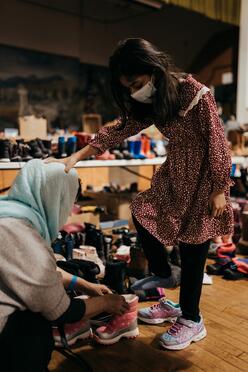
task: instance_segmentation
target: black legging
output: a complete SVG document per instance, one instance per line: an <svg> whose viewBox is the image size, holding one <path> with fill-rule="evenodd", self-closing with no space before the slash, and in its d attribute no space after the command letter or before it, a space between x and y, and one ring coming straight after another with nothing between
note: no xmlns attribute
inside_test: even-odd
<svg viewBox="0 0 248 372"><path fill-rule="evenodd" d="M44 372L50 360L54 344L51 324L39 314L28 311L16 311L9 317L4 329L0 334L0 370L6 372Z"/></svg>
<svg viewBox="0 0 248 372"><path fill-rule="evenodd" d="M193 244L179 243L181 262L181 275L180 300L179 300L182 312L184 318L199 322L200 317L199 314L199 305L202 287L202 284L204 272L204 267L209 247L209 241L199 244ZM145 254L149 264L150 271L158 276L166 278L171 275L171 269L168 260L168 255L164 245L151 234L138 222L133 215L133 220L137 231Z"/></svg>

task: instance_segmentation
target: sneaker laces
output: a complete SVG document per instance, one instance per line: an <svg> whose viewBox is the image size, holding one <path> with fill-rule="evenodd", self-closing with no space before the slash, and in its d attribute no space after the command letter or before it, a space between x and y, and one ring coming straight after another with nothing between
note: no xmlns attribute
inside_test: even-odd
<svg viewBox="0 0 248 372"><path fill-rule="evenodd" d="M161 305L160 307L160 303L152 305L150 309L153 311L153 310L160 309Z"/></svg>
<svg viewBox="0 0 248 372"><path fill-rule="evenodd" d="M173 336L179 332L184 326L184 324L183 324L178 321L177 321L169 328L168 333Z"/></svg>

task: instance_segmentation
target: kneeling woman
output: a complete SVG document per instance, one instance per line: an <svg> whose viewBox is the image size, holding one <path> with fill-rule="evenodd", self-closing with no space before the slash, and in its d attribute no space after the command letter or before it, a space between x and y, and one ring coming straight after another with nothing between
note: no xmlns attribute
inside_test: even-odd
<svg viewBox="0 0 248 372"><path fill-rule="evenodd" d="M38 160L33 160L24 167L14 182L8 196L0 199L0 253L1 257L0 276L0 340L1 370L8 372L24 371L29 372L42 372L48 365L53 347L52 325L77 322L84 317L88 318L104 311L116 313L123 313L128 307L124 297L110 294L96 297L85 300L77 299L70 300L63 286L61 274L57 271L55 259L51 247L51 241L56 238L59 229L66 221L75 200L78 188L78 178L76 173L73 169L66 175L63 164L45 164Z"/></svg>

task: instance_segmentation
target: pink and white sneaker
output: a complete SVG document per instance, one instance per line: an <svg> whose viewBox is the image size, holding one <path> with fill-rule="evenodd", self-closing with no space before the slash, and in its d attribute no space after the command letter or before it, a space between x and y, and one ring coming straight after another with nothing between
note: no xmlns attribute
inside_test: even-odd
<svg viewBox="0 0 248 372"><path fill-rule="evenodd" d="M84 340L92 337L92 330L89 321L81 320L80 321L73 323L64 325L64 330L68 345L71 346L76 343L78 339ZM55 345L59 347L63 347L63 345L61 341L61 337L59 331L57 327L53 327L53 336L55 341Z"/></svg>
<svg viewBox="0 0 248 372"><path fill-rule="evenodd" d="M123 295L129 304L129 310L125 313L121 315L117 315L113 317L109 323L105 326L100 327L96 329L95 334L95 340L99 343L105 345L111 345L117 342L122 338L136 338L139 334L139 330L137 324L137 314L138 296L130 294L128 295Z"/></svg>
<svg viewBox="0 0 248 372"><path fill-rule="evenodd" d="M205 337L206 337L207 333L202 317L201 316L200 322L196 322L179 317L175 323L171 326L169 330L160 337L160 343L163 348L171 350L180 350L184 349L189 346L191 342L195 342L199 341Z"/></svg>
<svg viewBox="0 0 248 372"><path fill-rule="evenodd" d="M151 324L159 324L167 321L168 322L174 322L180 315L181 317L181 312L180 305L168 300L167 301L165 297L161 299L160 299L158 304L152 305L152 306L141 309L138 312L138 319L146 323Z"/></svg>

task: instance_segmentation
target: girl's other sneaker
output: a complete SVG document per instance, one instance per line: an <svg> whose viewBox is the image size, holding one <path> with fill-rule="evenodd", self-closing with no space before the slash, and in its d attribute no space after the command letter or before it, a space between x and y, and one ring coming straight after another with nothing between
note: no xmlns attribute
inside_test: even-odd
<svg viewBox="0 0 248 372"><path fill-rule="evenodd" d="M201 316L200 322L196 322L179 317L175 323L171 326L169 330L160 337L160 343L163 348L171 350L179 350L184 349L189 346L191 342L195 342L199 341L205 337L206 337L207 333L202 317Z"/></svg>
<svg viewBox="0 0 248 372"><path fill-rule="evenodd" d="M166 298L159 299L159 303L139 310L138 313L138 319L139 319L144 322L150 324L159 324L168 321L168 322L172 322L176 321L177 318L181 316L181 312L180 305L173 302L165 299Z"/></svg>
<svg viewBox="0 0 248 372"><path fill-rule="evenodd" d="M129 338L136 338L139 334L139 330L137 324L137 314L138 296L130 294L128 295L123 295L129 304L129 310L125 313L121 315L117 315L113 317L109 323L105 326L100 327L96 329L95 334L95 338L98 343L105 345L111 345L119 341L122 337Z"/></svg>

